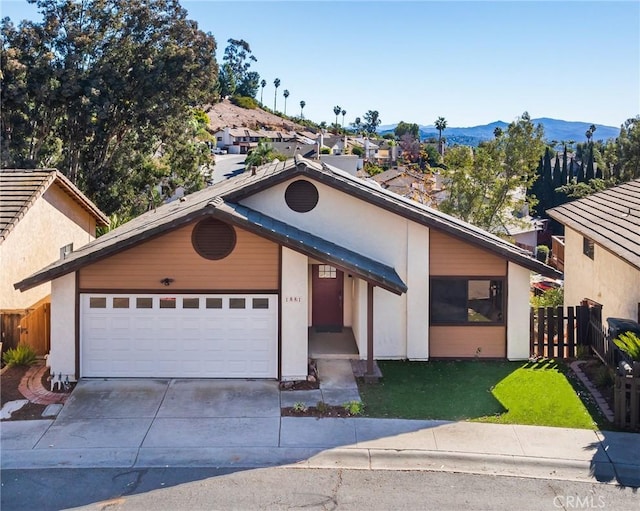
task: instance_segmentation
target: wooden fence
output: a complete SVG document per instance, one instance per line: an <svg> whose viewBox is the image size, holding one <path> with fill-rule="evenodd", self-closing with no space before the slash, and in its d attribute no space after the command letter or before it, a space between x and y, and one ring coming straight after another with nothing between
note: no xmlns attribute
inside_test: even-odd
<svg viewBox="0 0 640 511"><path fill-rule="evenodd" d="M530 355L539 357L565 359L578 357L580 346L588 346L587 332L588 314L588 307L578 306L566 308L566 316L563 307L554 307L531 309L530 314Z"/></svg>
<svg viewBox="0 0 640 511"><path fill-rule="evenodd" d="M616 374L615 378L614 399L614 420L617 427L635 430L640 429L640 362L635 362L633 366L632 374L628 375L624 375Z"/></svg>
<svg viewBox="0 0 640 511"><path fill-rule="evenodd" d="M20 331L19 329L20 321L24 314L20 313L15 313L0 313L0 342L2 342L3 350L17 347L20 341Z"/></svg>
<svg viewBox="0 0 640 511"><path fill-rule="evenodd" d="M21 319L19 328L20 330L20 342L28 345L40 356L44 356L49 352L50 346L50 303L43 303L31 310Z"/></svg>

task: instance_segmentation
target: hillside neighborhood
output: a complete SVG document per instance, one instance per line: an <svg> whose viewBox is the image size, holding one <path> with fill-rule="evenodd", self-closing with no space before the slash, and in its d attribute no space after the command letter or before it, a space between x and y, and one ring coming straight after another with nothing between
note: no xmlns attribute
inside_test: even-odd
<svg viewBox="0 0 640 511"><path fill-rule="evenodd" d="M443 111L428 125L409 120L385 125L375 108L355 115L337 98L324 121L310 119L311 95L301 101L286 79L261 77L249 42L229 37L225 45L199 26L176 1L116 2L37 1L42 21L3 22L0 130L0 467L3 473L2 509L147 507L147 498L161 498L150 507L297 508L377 507L360 496L338 497L339 492L381 493L380 508L431 507L432 475L442 474L441 487L458 495L443 507L480 509L464 479L492 489L511 476L524 483L501 508L529 507L516 499L543 480L554 508L601 507L601 501L629 503L640 485L640 115L633 114L620 126L532 117L526 110L512 120L465 128L451 126ZM588 490L591 499L574 506L574 495ZM281 484L267 484L273 470L281 470ZM347 483L360 470L372 480ZM237 494L221 505L227 483ZM389 494L380 490L376 478L388 478ZM322 93L340 98L341 90L324 87ZM361 88L373 105L380 94Z"/></svg>

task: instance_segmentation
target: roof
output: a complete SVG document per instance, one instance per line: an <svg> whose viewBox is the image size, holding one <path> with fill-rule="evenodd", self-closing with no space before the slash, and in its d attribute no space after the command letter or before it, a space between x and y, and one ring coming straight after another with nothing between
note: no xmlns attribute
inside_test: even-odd
<svg viewBox="0 0 640 511"><path fill-rule="evenodd" d="M354 252L238 204L241 199L274 185L300 175L316 180L427 226L439 229L493 251L522 266L554 278L561 275L558 271L535 259L526 251L476 227L383 189L375 183L369 183L325 163L312 161L297 156L284 162L276 161L258 168L255 173L245 172L144 214L111 231L73 252L65 259L56 262L15 285L17 289L25 290L47 281L54 279L152 238L208 215L224 217L230 222L306 254L332 262L379 286L394 292L402 292L407 288L391 267Z"/></svg>
<svg viewBox="0 0 640 511"><path fill-rule="evenodd" d="M575 200L549 210L549 216L593 241L607 250L621 258L636 268L640 270L640 178L632 181L598 192L581 199Z"/></svg>
<svg viewBox="0 0 640 511"><path fill-rule="evenodd" d="M56 169L0 169L0 243L2 243L39 197L43 195L51 185L55 184L59 187L87 212L95 218L98 225L109 225L109 218L75 186L72 182Z"/></svg>
<svg viewBox="0 0 640 511"><path fill-rule="evenodd" d="M271 145L276 152L283 154L289 158L293 157L297 154L306 158L312 158L316 156L318 149L316 144L306 144L295 141L290 141L288 142L270 142Z"/></svg>

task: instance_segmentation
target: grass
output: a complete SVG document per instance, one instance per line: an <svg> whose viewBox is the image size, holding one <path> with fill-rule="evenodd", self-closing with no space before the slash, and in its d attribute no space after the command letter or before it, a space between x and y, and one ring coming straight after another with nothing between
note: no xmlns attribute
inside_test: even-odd
<svg viewBox="0 0 640 511"><path fill-rule="evenodd" d="M359 384L367 416L419 419L470 420L507 424L523 424L588 429L595 429L596 422L581 400L574 382L567 377L568 370L564 365L550 361L534 363L472 360L447 362L443 361L426 362L380 361L379 365L384 376L379 384Z"/></svg>

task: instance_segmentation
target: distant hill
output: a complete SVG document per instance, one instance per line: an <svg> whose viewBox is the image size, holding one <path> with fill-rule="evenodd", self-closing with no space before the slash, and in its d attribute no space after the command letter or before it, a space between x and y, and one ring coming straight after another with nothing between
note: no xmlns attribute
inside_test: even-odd
<svg viewBox="0 0 640 511"><path fill-rule="evenodd" d="M247 109L239 107L233 104L227 99L214 105L207 105L204 109L209 118L209 129L213 132L217 131L226 127L245 127L258 130L257 129L264 128L276 130L295 130L302 131L307 128L287 119L263 110L259 107L255 109Z"/></svg>
<svg viewBox="0 0 640 511"><path fill-rule="evenodd" d="M531 119L534 124L540 123L544 126L545 137L548 142L552 140L582 142L586 141L585 133L592 123L568 121L546 118ZM508 123L501 121L496 121L489 124L471 127L448 127L443 133L448 145L458 144L476 146L482 141L493 139L496 126L506 130ZM614 127L596 124L596 130L594 136L595 140L605 140L618 137L620 131L619 127ZM433 125L419 125L421 139L438 138L438 132ZM393 131L397 125L380 126L379 133L383 135Z"/></svg>

